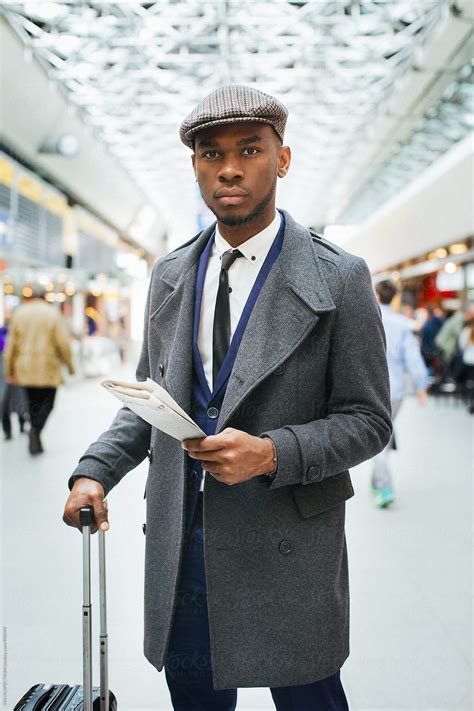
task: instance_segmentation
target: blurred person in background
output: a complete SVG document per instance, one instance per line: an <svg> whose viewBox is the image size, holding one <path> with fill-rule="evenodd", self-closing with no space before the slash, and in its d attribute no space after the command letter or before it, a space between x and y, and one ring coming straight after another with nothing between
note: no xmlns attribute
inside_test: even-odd
<svg viewBox="0 0 474 711"><path fill-rule="evenodd" d="M385 280L376 284L375 291L381 310L387 345L387 358L390 381L392 416L392 422L396 418L405 395L405 375L410 374L419 404L424 405L427 400L427 389L428 372L422 358L419 345L413 333L408 319L404 316L395 312L390 305L397 292L395 284L390 280ZM384 449L373 458L372 489L375 505L381 509L393 503L394 499L392 476L388 460L390 451L393 447L393 434L392 439Z"/></svg>
<svg viewBox="0 0 474 711"><path fill-rule="evenodd" d="M5 440L12 440L12 426L11 417L15 412L18 417L19 428L21 433L25 432L25 425L29 417L29 406L27 396L25 390L21 387L12 383L6 383L1 405L2 427Z"/></svg>
<svg viewBox="0 0 474 711"><path fill-rule="evenodd" d="M42 285L33 285L32 290L32 297L18 308L12 317L4 357L5 382L25 387L28 399L30 420L31 425L29 433L29 450L32 455L41 454L43 450L40 435L53 408L57 387L62 383L61 364L66 365L70 374L74 373L69 337L62 315L44 299L46 292Z"/></svg>
<svg viewBox="0 0 474 711"><path fill-rule="evenodd" d="M458 380L464 386L469 404L469 412L474 415L474 403L473 399L474 395L474 310L471 305L471 310L466 313L464 321L465 325L459 336L458 343L460 358L460 370Z"/></svg>
<svg viewBox="0 0 474 711"><path fill-rule="evenodd" d="M459 338L465 326L474 320L474 303L470 303L467 307L465 311L459 310L446 319L435 338L435 345L439 350L443 359L445 374L457 379L462 369L462 357L461 346L459 342Z"/></svg>
<svg viewBox="0 0 474 711"><path fill-rule="evenodd" d="M419 331L421 339L421 352L427 368L435 375L441 375L442 370L440 353L435 344L435 339L444 322L444 313L440 306L427 306L428 317Z"/></svg>
<svg viewBox="0 0 474 711"><path fill-rule="evenodd" d="M407 318L409 322L410 328L414 333L417 333L421 327L420 323L416 317L415 307L411 304L407 303L401 303L400 313Z"/></svg>
<svg viewBox="0 0 474 711"><path fill-rule="evenodd" d="M29 417L28 410L28 402L25 390L19 386L11 383L5 383L5 388L2 387L1 408L2 427L5 440L12 440L12 427L11 416L16 412L18 416L19 428L22 434L25 430L25 423ZM0 353L2 360L2 379L3 377L3 355L5 348L8 332L8 326L11 319L11 313L5 319L4 325L0 327Z"/></svg>

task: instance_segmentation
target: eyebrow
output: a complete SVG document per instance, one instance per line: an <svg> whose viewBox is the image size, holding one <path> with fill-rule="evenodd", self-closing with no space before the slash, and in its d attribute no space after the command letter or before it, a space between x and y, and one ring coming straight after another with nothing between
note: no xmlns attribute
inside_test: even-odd
<svg viewBox="0 0 474 711"><path fill-rule="evenodd" d="M213 139L203 139L198 142L197 146L198 148L205 147L211 148L219 146L217 142L212 140Z"/></svg>
<svg viewBox="0 0 474 711"><path fill-rule="evenodd" d="M248 145L254 143L260 142L263 140L261 136L257 135L255 135L238 141L237 145L241 146L244 145Z"/></svg>
<svg viewBox="0 0 474 711"><path fill-rule="evenodd" d="M238 146L244 146L263 141L262 136L256 135L250 137L239 140L237 143ZM210 139L204 139L200 140L197 146L199 148L215 148L219 146L218 142L214 140Z"/></svg>

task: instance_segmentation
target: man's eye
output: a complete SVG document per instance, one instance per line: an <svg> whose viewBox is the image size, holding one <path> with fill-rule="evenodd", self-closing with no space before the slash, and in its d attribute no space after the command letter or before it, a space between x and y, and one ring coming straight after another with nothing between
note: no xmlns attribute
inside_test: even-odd
<svg viewBox="0 0 474 711"><path fill-rule="evenodd" d="M218 155L218 151L214 150L210 150L205 152L202 154L203 157L212 159L217 157Z"/></svg>
<svg viewBox="0 0 474 711"><path fill-rule="evenodd" d="M243 152L246 155L256 155L259 151L260 150L254 147L248 147L244 149Z"/></svg>

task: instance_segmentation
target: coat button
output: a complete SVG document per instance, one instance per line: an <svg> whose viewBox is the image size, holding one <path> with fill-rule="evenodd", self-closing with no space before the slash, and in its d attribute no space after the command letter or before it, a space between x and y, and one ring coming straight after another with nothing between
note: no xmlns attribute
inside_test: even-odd
<svg viewBox="0 0 474 711"><path fill-rule="evenodd" d="M217 418L219 414L219 410L215 407L209 407L207 411L207 416L211 419L215 419Z"/></svg>
<svg viewBox="0 0 474 711"><path fill-rule="evenodd" d="M151 464L153 460L153 450L154 449L150 448L147 453L147 456L150 462Z"/></svg>
<svg viewBox="0 0 474 711"><path fill-rule="evenodd" d="M194 469L191 473L191 477L193 481L197 481L199 478L199 474Z"/></svg>
<svg viewBox="0 0 474 711"><path fill-rule="evenodd" d="M279 545L279 549L282 554L287 554L291 552L292 548L291 543L287 540L282 540Z"/></svg>
<svg viewBox="0 0 474 711"><path fill-rule="evenodd" d="M282 375L285 371L285 364L281 364L272 372L276 375Z"/></svg>
<svg viewBox="0 0 474 711"><path fill-rule="evenodd" d="M164 364L160 363L159 366L159 373L162 378L164 374Z"/></svg>
<svg viewBox="0 0 474 711"><path fill-rule="evenodd" d="M313 480L319 480L321 477L321 473L320 468L316 466L311 466L307 471L307 473L308 479Z"/></svg>

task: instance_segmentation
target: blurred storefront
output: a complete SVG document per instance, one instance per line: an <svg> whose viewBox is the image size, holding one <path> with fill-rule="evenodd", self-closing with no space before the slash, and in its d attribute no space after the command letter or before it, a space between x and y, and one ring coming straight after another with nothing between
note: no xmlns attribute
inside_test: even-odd
<svg viewBox="0 0 474 711"><path fill-rule="evenodd" d="M88 342L91 338L101 339L105 350L114 350L123 361L128 356L127 345L130 341L133 308L131 301L135 292L145 290L148 268L145 251L124 241L115 230L79 205L72 205L65 195L7 155L0 152L0 277L2 286L0 300L0 324L7 323L13 311L23 300L31 295L31 284L38 282L45 286L47 300L61 310L68 322L78 353L87 354ZM91 368L89 373L84 363L84 374L96 375ZM99 340L91 349L98 349Z"/></svg>
<svg viewBox="0 0 474 711"><path fill-rule="evenodd" d="M415 309L430 306L439 306L449 312L465 307L467 303L474 302L474 237L470 238L437 248L429 253L423 254L416 258L406 261L374 275L375 282L391 278L398 284L400 291L398 302L400 307L407 305Z"/></svg>

